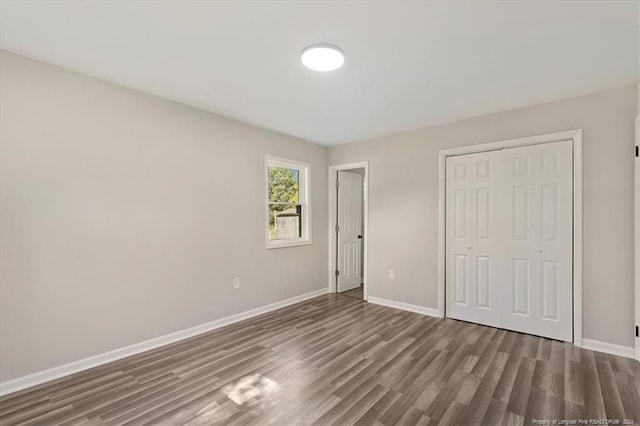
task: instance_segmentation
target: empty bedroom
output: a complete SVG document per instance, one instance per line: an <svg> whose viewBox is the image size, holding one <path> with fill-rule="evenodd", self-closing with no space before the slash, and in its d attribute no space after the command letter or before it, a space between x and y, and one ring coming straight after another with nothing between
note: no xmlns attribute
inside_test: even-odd
<svg viewBox="0 0 640 426"><path fill-rule="evenodd" d="M553 425L640 425L640 1L382 1L0 0L0 425Z"/></svg>

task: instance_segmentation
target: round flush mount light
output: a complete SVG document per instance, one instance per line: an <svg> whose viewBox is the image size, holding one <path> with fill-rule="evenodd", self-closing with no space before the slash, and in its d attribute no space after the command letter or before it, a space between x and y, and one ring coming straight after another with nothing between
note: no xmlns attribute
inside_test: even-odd
<svg viewBox="0 0 640 426"><path fill-rule="evenodd" d="M344 54L338 47L327 44L316 44L306 47L301 54L301 61L306 67L312 70L321 72L332 71L341 67L344 63Z"/></svg>

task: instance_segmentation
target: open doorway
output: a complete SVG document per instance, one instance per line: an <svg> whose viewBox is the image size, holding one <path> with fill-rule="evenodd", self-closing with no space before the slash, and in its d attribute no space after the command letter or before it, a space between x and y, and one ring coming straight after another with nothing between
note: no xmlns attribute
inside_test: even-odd
<svg viewBox="0 0 640 426"><path fill-rule="evenodd" d="M349 297L361 300L366 300L366 266L367 200L366 194L368 173L368 163L354 163L340 166L332 166L329 172L331 188L330 219L330 291Z"/></svg>

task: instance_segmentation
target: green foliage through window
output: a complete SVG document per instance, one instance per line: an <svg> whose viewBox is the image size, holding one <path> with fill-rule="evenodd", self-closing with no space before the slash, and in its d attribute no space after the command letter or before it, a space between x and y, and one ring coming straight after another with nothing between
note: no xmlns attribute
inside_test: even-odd
<svg viewBox="0 0 640 426"><path fill-rule="evenodd" d="M300 181L300 171L294 168L274 167L269 166L268 172L269 224L269 232L271 240L283 238L282 234L283 230L278 231L276 221L276 217L280 216L284 219L278 221L284 223L285 217L289 217L288 221L297 220L296 233L295 238L301 237L299 230L301 218L299 214L300 209L299 205L300 195L299 187ZM292 238L290 234L287 238Z"/></svg>
<svg viewBox="0 0 640 426"><path fill-rule="evenodd" d="M269 167L269 202L280 202L296 204L299 202L299 171L295 169L276 167Z"/></svg>

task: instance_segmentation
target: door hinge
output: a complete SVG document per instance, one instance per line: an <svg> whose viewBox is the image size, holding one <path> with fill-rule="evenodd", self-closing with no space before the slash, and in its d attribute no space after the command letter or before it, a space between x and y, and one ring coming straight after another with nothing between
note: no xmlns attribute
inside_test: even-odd
<svg viewBox="0 0 640 426"><path fill-rule="evenodd" d="M335 227L335 232L338 233L340 229L340 227L338 226Z"/></svg>
<svg viewBox="0 0 640 426"><path fill-rule="evenodd" d="M335 270L335 276L338 277L340 273L339 274L339 270Z"/></svg>
<svg viewBox="0 0 640 426"><path fill-rule="evenodd" d="M336 180L336 187L339 188L340 186L340 181L338 180Z"/></svg>
<svg viewBox="0 0 640 426"><path fill-rule="evenodd" d="M639 148L640 147L636 145L635 148L635 156L638 157L640 156Z"/></svg>
<svg viewBox="0 0 640 426"><path fill-rule="evenodd" d="M640 337L639 328L637 325L635 328L635 333L636 337Z"/></svg>

